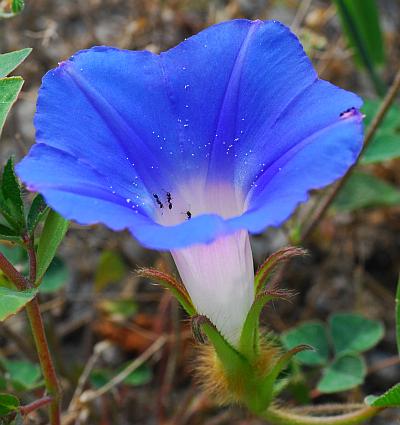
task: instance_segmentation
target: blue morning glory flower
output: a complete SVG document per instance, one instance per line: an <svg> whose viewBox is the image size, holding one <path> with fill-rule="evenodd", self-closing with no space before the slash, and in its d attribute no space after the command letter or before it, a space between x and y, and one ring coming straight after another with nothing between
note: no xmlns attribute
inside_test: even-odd
<svg viewBox="0 0 400 425"><path fill-rule="evenodd" d="M319 79L295 35L280 22L235 20L213 26L186 40L173 49L158 55L145 51L129 51L106 47L96 47L79 52L45 75L39 95L35 120L37 142L17 168L17 173L30 190L41 192L52 207L66 217L84 225L100 222L115 230L127 229L145 246L156 249L171 250L182 278L198 311L207 315L233 345L237 340L244 318L253 301L253 266L248 234L261 232L268 226L280 226L300 203L307 199L309 190L321 188L342 176L359 155L363 131L359 97Z"/></svg>

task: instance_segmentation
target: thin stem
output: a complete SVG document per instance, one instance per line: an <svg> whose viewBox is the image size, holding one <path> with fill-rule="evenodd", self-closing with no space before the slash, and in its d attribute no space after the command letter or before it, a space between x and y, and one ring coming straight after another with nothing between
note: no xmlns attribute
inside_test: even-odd
<svg viewBox="0 0 400 425"><path fill-rule="evenodd" d="M25 416L34 411L51 403L53 398L49 396L45 396L31 403L26 405L19 408L21 414Z"/></svg>
<svg viewBox="0 0 400 425"><path fill-rule="evenodd" d="M400 69L399 69L390 88L382 102L380 107L373 119L366 133L362 150L357 160L340 181L336 185L332 191L325 200L320 207L319 207L308 225L306 224L303 232L301 236L301 242L308 238L319 223L338 194L350 177L352 172L358 163L362 155L365 151L390 107L394 101L400 88Z"/></svg>
<svg viewBox="0 0 400 425"><path fill-rule="evenodd" d="M32 301L27 304L26 309L30 323L39 359L45 382L46 390L52 398L52 401L50 405L50 425L60 425L60 390L57 377L49 349L39 305L38 299L35 297Z"/></svg>
<svg viewBox="0 0 400 425"><path fill-rule="evenodd" d="M332 416L324 416L302 415L286 410L281 410L280 408L270 407L262 416L276 425L355 425L360 424L376 415L384 409L364 405L355 411Z"/></svg>
<svg viewBox="0 0 400 425"><path fill-rule="evenodd" d="M28 254L29 262L29 279L33 286L35 286L36 281L37 269L37 265L36 254L34 246L34 236L32 235L32 236L27 238L26 241L26 246Z"/></svg>
<svg viewBox="0 0 400 425"><path fill-rule="evenodd" d="M50 406L50 425L60 425L61 421L60 416L60 388L51 356L44 328L43 322L37 297L36 297L26 305L26 310L30 323L35 344L44 378L47 391L52 398ZM0 253L0 269L15 285L21 291L33 287L36 279L36 255L33 246L33 242L27 240L28 253L30 258L30 266L34 268L30 272L30 280L28 280L12 265L2 253ZM33 248L30 251L29 247Z"/></svg>
<svg viewBox="0 0 400 425"><path fill-rule="evenodd" d="M53 397L50 406L50 425L59 425L61 422L61 412L60 408L61 394L60 388L53 361L51 356L38 301L36 297L27 305L26 310L28 315L32 330L39 359L43 373L47 391ZM29 260L29 279L32 286L35 286L36 279L37 265L36 254L34 246L34 239L32 235L26 239L26 243Z"/></svg>
<svg viewBox="0 0 400 425"><path fill-rule="evenodd" d="M24 276L12 265L4 255L0 251L0 270L5 274L7 278L11 280L19 290L25 290L29 288L30 284Z"/></svg>

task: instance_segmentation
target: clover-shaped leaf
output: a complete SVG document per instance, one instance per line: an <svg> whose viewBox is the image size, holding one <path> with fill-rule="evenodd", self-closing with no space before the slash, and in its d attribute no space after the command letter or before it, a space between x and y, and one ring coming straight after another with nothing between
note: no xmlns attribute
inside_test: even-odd
<svg viewBox="0 0 400 425"><path fill-rule="evenodd" d="M317 389L322 393L334 393L348 390L363 383L366 373L366 366L363 358L357 354L347 354L334 360L332 364L325 369L322 377L318 384Z"/></svg>
<svg viewBox="0 0 400 425"><path fill-rule="evenodd" d="M321 366L327 363L329 356L329 344L325 326L319 322L307 322L284 333L281 338L285 348L290 349L302 344L307 344L314 348L315 351L305 351L297 354L296 357L301 363L311 366Z"/></svg>
<svg viewBox="0 0 400 425"><path fill-rule="evenodd" d="M360 353L370 349L376 345L380 341L384 334L384 329L382 323L374 320L368 319L358 314L352 313L339 313L331 316L329 323L334 347L337 355L347 353L355 352Z"/></svg>

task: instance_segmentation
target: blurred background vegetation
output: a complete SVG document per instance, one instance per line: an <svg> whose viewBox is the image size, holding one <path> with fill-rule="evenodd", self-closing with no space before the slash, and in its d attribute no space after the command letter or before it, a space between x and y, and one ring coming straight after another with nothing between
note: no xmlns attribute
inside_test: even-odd
<svg viewBox="0 0 400 425"><path fill-rule="evenodd" d="M191 377L196 352L189 325L176 302L169 293L140 279L135 273L137 266L152 266L167 270L172 268L169 256L143 249L126 233L113 233L102 226L84 227L72 225L58 255L45 278L41 291L42 310L64 391L64 407L66 411L87 362L93 366L82 389L98 389L163 335L167 337L166 343L119 385L78 409L70 404L70 415L65 415L65 424L168 424L173 425L262 424L238 408L218 408L201 393ZM16 71L26 79L19 99L7 119L0 144L0 166L4 165L11 154L21 159L34 141L33 117L38 89L43 74L78 50L95 45L111 45L121 48L159 52L174 46L185 38L216 22L237 18L280 20L297 33L321 77L361 95L365 101L366 126L370 122L400 66L400 2L396 0L233 0L229 1L183 0L28 0L22 11L22 2L0 0L0 8L7 17L0 21L0 52L7 52L32 46L33 52ZM332 324L341 321L331 313L355 312L368 318L375 336L375 347L361 347L367 365L345 389L321 386L321 370L332 362L331 336L319 343L324 358L306 358L294 365L296 379L282 396L291 402L361 401L365 394L380 393L400 380L399 358L396 354L394 322L394 295L400 262L400 114L398 102L390 110L353 175L316 231L303 243L312 254L307 258L294 261L284 271L284 287L295 290L298 295L291 304L280 303L266 309L263 319L271 331L285 333L283 343L289 345L293 326L313 319L312 335L320 335L335 331ZM19 392L30 402L44 385L23 313L0 325L0 389ZM317 194L283 229L270 229L252 240L256 266L270 253L298 238L300 223L318 207L322 194ZM22 270L28 266L23 252L10 244L1 244L0 250ZM390 411L370 423L390 425L398 422L399 412ZM31 414L27 423L38 424L45 423L40 411ZM381 323L386 327L385 336L380 335Z"/></svg>

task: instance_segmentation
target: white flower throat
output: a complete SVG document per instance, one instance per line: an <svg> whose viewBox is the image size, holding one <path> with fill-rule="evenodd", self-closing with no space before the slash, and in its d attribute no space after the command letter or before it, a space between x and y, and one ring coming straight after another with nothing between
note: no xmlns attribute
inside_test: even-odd
<svg viewBox="0 0 400 425"><path fill-rule="evenodd" d="M182 223L184 221L201 214L215 214L219 215L225 219L241 215L245 210L245 203L244 198L232 185L224 182L211 184L195 183L191 182L180 186L178 190L169 190L163 189L152 192L153 211L156 219L161 225L170 226Z"/></svg>

